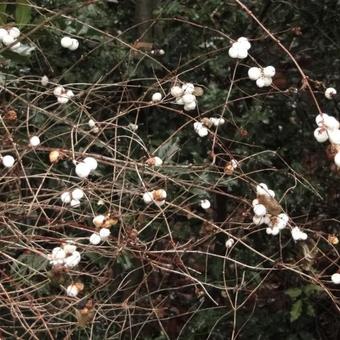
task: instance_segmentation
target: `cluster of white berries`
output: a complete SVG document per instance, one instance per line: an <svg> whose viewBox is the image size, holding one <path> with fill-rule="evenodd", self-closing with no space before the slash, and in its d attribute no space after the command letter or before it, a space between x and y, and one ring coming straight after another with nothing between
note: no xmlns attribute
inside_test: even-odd
<svg viewBox="0 0 340 340"><path fill-rule="evenodd" d="M149 192L145 192L143 195L143 199L146 204L153 202L157 205L160 206L164 205L167 194L165 190L163 189L159 189Z"/></svg>
<svg viewBox="0 0 340 340"><path fill-rule="evenodd" d="M94 133L98 133L99 132L99 128L96 123L93 119L90 119L88 122L88 126L90 127L92 132Z"/></svg>
<svg viewBox="0 0 340 340"><path fill-rule="evenodd" d="M248 75L249 79L256 81L256 85L260 88L267 87L271 85L272 83L272 79L275 75L276 71L274 67L272 66L268 66L264 68L252 67L248 70Z"/></svg>
<svg viewBox="0 0 340 340"><path fill-rule="evenodd" d="M88 177L90 173L96 169L98 165L98 163L96 159L92 157L86 157L80 162L76 165L75 170L76 173L78 177L83 178L84 178Z"/></svg>
<svg viewBox="0 0 340 340"><path fill-rule="evenodd" d="M191 111L195 109L197 105L197 102L196 97L194 94L195 88L193 84L191 83L184 83L181 87L176 85L171 88L170 92L172 96L176 98L176 104L183 105L184 105L184 110L187 111Z"/></svg>
<svg viewBox="0 0 340 340"><path fill-rule="evenodd" d="M281 230L285 228L288 222L289 218L285 213L281 213L275 214L269 213L267 207L272 202L274 202L275 192L269 189L267 185L261 182L256 188L257 192L257 198L252 201L254 215L253 220L254 224L258 225L265 224L268 226L266 233L273 236L278 235Z"/></svg>
<svg viewBox="0 0 340 340"><path fill-rule="evenodd" d="M11 50L15 52L17 50L20 48L21 44L20 42L16 42L19 37L21 33L19 29L17 27L13 27L8 29L0 28L0 41L6 46L8 46L13 44L15 45L11 46Z"/></svg>
<svg viewBox="0 0 340 340"><path fill-rule="evenodd" d="M152 96L152 101L153 103L157 103L161 101L162 99L162 94L159 92L155 92Z"/></svg>
<svg viewBox="0 0 340 340"><path fill-rule="evenodd" d="M79 46L79 41L76 39L66 36L64 36L61 40L60 42L62 47L70 50L73 51L77 50Z"/></svg>
<svg viewBox="0 0 340 340"><path fill-rule="evenodd" d="M224 124L225 122L224 118L214 118L216 117L206 118L206 117L202 119L201 122L195 122L194 125L194 129L195 131L200 137L204 137L208 135L208 128L211 128L212 126L216 126L216 127Z"/></svg>
<svg viewBox="0 0 340 340"><path fill-rule="evenodd" d="M81 259L81 255L80 254L76 249L77 249L75 245L71 243L66 243L59 247L55 247L52 251L52 253L48 255L48 258L52 266L59 265L61 265L67 268L72 268L78 265Z"/></svg>
<svg viewBox="0 0 340 340"><path fill-rule="evenodd" d="M206 210L210 208L211 206L211 204L209 200L207 199L203 199L205 200L201 200L200 203L201 208Z"/></svg>
<svg viewBox="0 0 340 340"><path fill-rule="evenodd" d="M14 157L10 155L6 155L2 157L1 158L2 163L6 168L10 168L14 165L15 161Z"/></svg>
<svg viewBox="0 0 340 340"><path fill-rule="evenodd" d="M71 207L79 207L80 205L80 200L84 197L84 193L82 189L78 188L76 188L71 192L67 191L62 193L61 197L61 201L66 204L70 204Z"/></svg>
<svg viewBox="0 0 340 340"><path fill-rule="evenodd" d="M306 233L302 232L300 228L298 227L294 227L291 231L292 238L296 241L301 240L306 240L308 236L307 235Z"/></svg>
<svg viewBox="0 0 340 340"><path fill-rule="evenodd" d="M32 147L35 147L39 145L41 141L40 140L39 136L32 136L29 141L29 145Z"/></svg>
<svg viewBox="0 0 340 340"><path fill-rule="evenodd" d="M61 104L66 104L74 95L73 91L71 90L67 90L62 86L58 86L54 89L53 93L57 98L58 102Z"/></svg>
<svg viewBox="0 0 340 340"><path fill-rule="evenodd" d="M94 245L98 245L101 241L106 241L110 235L111 233L109 229L103 226L106 219L107 218L103 215L98 215L93 218L93 223L99 231L92 234L89 239L89 242Z"/></svg>
<svg viewBox="0 0 340 340"><path fill-rule="evenodd" d="M336 96L337 92L337 90L335 88L331 87L330 87L326 89L324 94L326 98L330 100L334 98Z"/></svg>
<svg viewBox="0 0 340 340"><path fill-rule="evenodd" d="M340 124L338 120L333 116L324 113L321 115L320 113L316 118L316 123L319 127L315 129L314 134L315 139L321 144L329 139L330 143L333 145L336 150L336 155L335 153L334 161L337 167L340 168Z"/></svg>
<svg viewBox="0 0 340 340"><path fill-rule="evenodd" d="M157 156L153 157L150 157L150 158L146 160L146 164L150 166L153 166L158 167L162 165L163 163L163 162L161 158Z"/></svg>
<svg viewBox="0 0 340 340"><path fill-rule="evenodd" d="M228 53L231 58L244 59L248 57L248 51L251 47L251 45L247 38L245 37L239 37L236 42L234 42L228 51Z"/></svg>
<svg viewBox="0 0 340 340"><path fill-rule="evenodd" d="M332 273L331 279L334 284L340 284L340 273L334 273L333 275Z"/></svg>

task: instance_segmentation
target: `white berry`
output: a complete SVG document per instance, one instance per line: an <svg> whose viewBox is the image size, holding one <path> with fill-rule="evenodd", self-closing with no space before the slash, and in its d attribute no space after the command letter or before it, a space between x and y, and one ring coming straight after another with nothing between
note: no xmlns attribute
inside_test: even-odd
<svg viewBox="0 0 340 340"><path fill-rule="evenodd" d="M103 241L107 240L110 235L110 230L107 228L101 228L99 232L99 235L102 241Z"/></svg>
<svg viewBox="0 0 340 340"><path fill-rule="evenodd" d="M326 98L331 100L331 98L332 100L335 95L336 97L337 91L335 88L329 87L331 88L327 88L325 91L325 93L324 93Z"/></svg>
<svg viewBox="0 0 340 340"><path fill-rule="evenodd" d="M37 136L33 136L30 138L30 142L29 144L34 147L39 145L40 143L40 138Z"/></svg>
<svg viewBox="0 0 340 340"><path fill-rule="evenodd" d="M162 94L159 92L157 92L153 94L152 97L152 102L155 103L156 103L162 100Z"/></svg>
<svg viewBox="0 0 340 340"><path fill-rule="evenodd" d="M261 77L262 73L260 68L256 67L251 67L248 71L248 76L250 79L255 81Z"/></svg>
<svg viewBox="0 0 340 340"><path fill-rule="evenodd" d="M13 156L9 155L5 155L2 159L2 162L5 167L9 168L13 166L15 162L15 160Z"/></svg>
<svg viewBox="0 0 340 340"><path fill-rule="evenodd" d="M62 47L65 48L69 49L72 46L73 42L72 38L66 36L62 38L60 42Z"/></svg>
<svg viewBox="0 0 340 340"><path fill-rule="evenodd" d="M72 198L79 201L80 200L84 197L84 193L82 189L78 188L77 188L73 190L72 193Z"/></svg>
<svg viewBox="0 0 340 340"><path fill-rule="evenodd" d="M91 157L87 157L82 161L90 167L91 171L95 170L97 168L98 164L97 160L95 158Z"/></svg>
<svg viewBox="0 0 340 340"><path fill-rule="evenodd" d="M205 200L201 200L200 203L201 208L205 209L205 210L210 208L211 206L211 204L209 200L207 199L203 199Z"/></svg>
<svg viewBox="0 0 340 340"><path fill-rule="evenodd" d="M340 168L340 152L339 152L335 155L334 159L334 163L335 161L336 166Z"/></svg>
<svg viewBox="0 0 340 340"><path fill-rule="evenodd" d="M94 245L98 245L101 241L101 238L99 234L98 233L94 233L90 236L89 241L90 243Z"/></svg>
<svg viewBox="0 0 340 340"><path fill-rule="evenodd" d="M184 91L181 87L177 86L173 86L170 91L171 95L176 98L181 97L183 95Z"/></svg>
<svg viewBox="0 0 340 340"><path fill-rule="evenodd" d="M334 273L333 275L332 273L331 279L334 284L340 284L340 273Z"/></svg>
<svg viewBox="0 0 340 340"><path fill-rule="evenodd" d="M268 66L263 69L263 73L265 77L270 77L270 78L274 77L276 72L275 67L272 66Z"/></svg>
<svg viewBox="0 0 340 340"><path fill-rule="evenodd" d="M92 169L91 168L88 163L81 162L76 165L75 171L78 177L83 178L84 178L88 177Z"/></svg>
<svg viewBox="0 0 340 340"><path fill-rule="evenodd" d="M67 204L71 202L72 198L70 192L64 192L63 194L62 192L61 199L62 202Z"/></svg>
<svg viewBox="0 0 340 340"><path fill-rule="evenodd" d="M315 129L314 132L314 136L317 141L317 142L322 143L328 140L328 137L327 130L323 128L318 127L320 128Z"/></svg>
<svg viewBox="0 0 340 340"><path fill-rule="evenodd" d="M93 224L97 227L101 227L103 224L105 220L105 216L103 215L98 215L94 217L92 221Z"/></svg>

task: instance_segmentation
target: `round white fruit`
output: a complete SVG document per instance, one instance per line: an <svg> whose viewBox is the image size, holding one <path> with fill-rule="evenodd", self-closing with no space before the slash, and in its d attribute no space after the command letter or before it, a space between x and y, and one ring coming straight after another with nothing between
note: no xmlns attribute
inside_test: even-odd
<svg viewBox="0 0 340 340"><path fill-rule="evenodd" d="M78 177L83 178L84 178L88 177L92 169L91 168L88 163L81 162L76 165L75 171Z"/></svg>
<svg viewBox="0 0 340 340"><path fill-rule="evenodd" d="M91 157L87 157L82 161L90 167L91 171L95 170L97 168L98 164L97 160L95 158Z"/></svg>
<svg viewBox="0 0 340 340"><path fill-rule="evenodd" d="M15 160L13 156L9 155L5 155L2 159L2 162L5 167L9 168L13 166L15 162Z"/></svg>
<svg viewBox="0 0 340 340"><path fill-rule="evenodd" d="M156 103L162 100L162 94L159 92L157 92L153 94L152 97L152 102Z"/></svg>
<svg viewBox="0 0 340 340"><path fill-rule="evenodd" d="M314 130L314 136L318 143L323 143L328 140L328 134L326 129L322 128L319 127Z"/></svg>
<svg viewBox="0 0 340 340"><path fill-rule="evenodd" d="M62 47L64 48L68 48L67 49L71 47L73 43L73 42L72 38L66 36L62 38L60 42Z"/></svg>
<svg viewBox="0 0 340 340"><path fill-rule="evenodd" d="M72 198L70 192L67 191L67 192L62 193L61 196L61 200L62 202L67 204L71 202Z"/></svg>
<svg viewBox="0 0 340 340"><path fill-rule="evenodd" d="M184 91L181 87L177 86L173 86L170 91L171 95L176 98L181 97L183 95Z"/></svg>
<svg viewBox="0 0 340 340"><path fill-rule="evenodd" d="M30 145L34 147L39 145L40 143L40 138L37 136L32 136L30 139Z"/></svg>
<svg viewBox="0 0 340 340"><path fill-rule="evenodd" d="M330 87L326 89L324 95L325 93L325 97L328 99L333 99L334 97L335 95L336 97L337 91L335 88Z"/></svg>
<svg viewBox="0 0 340 340"><path fill-rule="evenodd" d="M98 245L101 241L101 238L99 234L98 233L94 233L90 236L89 241L90 243L94 245Z"/></svg>
<svg viewBox="0 0 340 340"><path fill-rule="evenodd" d="M272 66L268 66L263 69L263 73L265 77L270 77L270 78L274 77L276 72L275 67Z"/></svg>
<svg viewBox="0 0 340 340"><path fill-rule="evenodd" d="M251 67L248 71L248 76L250 79L255 81L261 77L262 73L260 68L256 67Z"/></svg>
<svg viewBox="0 0 340 340"><path fill-rule="evenodd" d="M209 200L207 199L202 200L200 202L200 206L204 209L209 209L211 206L211 204Z"/></svg>

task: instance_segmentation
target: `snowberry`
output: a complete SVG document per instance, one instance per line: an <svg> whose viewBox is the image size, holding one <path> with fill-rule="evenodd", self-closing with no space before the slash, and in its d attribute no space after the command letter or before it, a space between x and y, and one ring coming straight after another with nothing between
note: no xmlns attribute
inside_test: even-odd
<svg viewBox="0 0 340 340"><path fill-rule="evenodd" d="M185 94L184 94L182 98L183 102L185 105L190 104L193 102L195 102L196 98L193 94L187 93Z"/></svg>
<svg viewBox="0 0 340 340"><path fill-rule="evenodd" d="M184 105L184 103L182 97L178 97L177 99L176 97L176 104L180 105Z"/></svg>
<svg viewBox="0 0 340 340"><path fill-rule="evenodd" d="M260 225L264 223L264 217L262 216L255 216L257 215L253 216L253 223L256 225Z"/></svg>
<svg viewBox="0 0 340 340"><path fill-rule="evenodd" d="M65 94L66 97L70 99L70 98L74 97L74 94L72 90L67 90Z"/></svg>
<svg viewBox="0 0 340 340"><path fill-rule="evenodd" d="M89 241L90 243L94 245L98 245L101 241L101 238L99 234L98 233L94 233L90 236Z"/></svg>
<svg viewBox="0 0 340 340"><path fill-rule="evenodd" d="M291 231L292 238L296 241L301 240L306 240L307 238L307 234L301 231L298 227L294 227Z"/></svg>
<svg viewBox="0 0 340 340"><path fill-rule="evenodd" d="M284 213L282 213L278 215L278 218L284 222L286 224L288 223L289 219L288 215Z"/></svg>
<svg viewBox="0 0 340 340"><path fill-rule="evenodd" d="M231 248L232 247L234 243L234 239L230 238L225 242L225 247L227 248Z"/></svg>
<svg viewBox="0 0 340 340"><path fill-rule="evenodd" d="M84 193L82 189L78 188L77 188L73 190L72 193L72 198L76 200L80 200L84 197Z"/></svg>
<svg viewBox="0 0 340 340"><path fill-rule="evenodd" d="M327 128L332 130L339 129L340 125L339 121L334 117L332 116L327 115L325 116L324 117L324 124Z"/></svg>
<svg viewBox="0 0 340 340"><path fill-rule="evenodd" d="M110 230L107 228L102 228L101 230L100 228L99 235L100 237L102 241L103 241L107 240L110 234Z"/></svg>
<svg viewBox="0 0 340 340"><path fill-rule="evenodd" d="M177 86L173 86L170 91L171 95L176 98L181 97L183 95L184 91L181 87Z"/></svg>
<svg viewBox="0 0 340 340"><path fill-rule="evenodd" d="M185 95L186 94L192 94L194 92L194 88L195 89L193 84L191 83L185 83L182 85L182 89Z"/></svg>
<svg viewBox="0 0 340 340"><path fill-rule="evenodd" d="M72 284L67 287L66 292L67 296L74 297L78 296L79 290L77 286L78 285Z"/></svg>
<svg viewBox="0 0 340 340"><path fill-rule="evenodd" d="M266 227L266 233L269 235L273 234L272 233L272 228L268 227L267 229Z"/></svg>
<svg viewBox="0 0 340 340"><path fill-rule="evenodd" d="M90 173L92 169L88 163L81 162L76 165L75 171L78 177L83 178L87 178Z"/></svg>
<svg viewBox="0 0 340 340"><path fill-rule="evenodd" d="M76 39L72 39L71 47L70 45L68 48L69 50L74 51L78 49L79 45L79 41Z"/></svg>
<svg viewBox="0 0 340 340"><path fill-rule="evenodd" d="M161 49L158 51L159 55L163 56L161 55L165 55L165 50L164 49Z"/></svg>
<svg viewBox="0 0 340 340"><path fill-rule="evenodd" d="M72 199L70 203L70 206L75 208L80 206L80 201L75 199Z"/></svg>
<svg viewBox="0 0 340 340"><path fill-rule="evenodd" d="M62 202L67 204L71 202L72 198L70 192L65 192L61 194L61 200Z"/></svg>
<svg viewBox="0 0 340 340"><path fill-rule="evenodd" d="M340 284L340 273L334 273L333 275L332 273L331 279L334 284Z"/></svg>
<svg viewBox="0 0 340 340"><path fill-rule="evenodd" d="M71 255L65 258L64 261L65 267L70 268L72 268L78 265L81 259L81 256L79 252L78 251L74 251Z"/></svg>
<svg viewBox="0 0 340 340"><path fill-rule="evenodd" d="M270 78L274 77L276 72L275 67L272 66L268 66L263 69L263 73L264 77L266 77Z"/></svg>
<svg viewBox="0 0 340 340"><path fill-rule="evenodd" d="M45 75L43 77L42 76L40 81L42 86L47 86L49 82L49 78Z"/></svg>
<svg viewBox="0 0 340 340"><path fill-rule="evenodd" d="M15 38L11 36L8 34L9 35L5 35L2 40L3 44L6 46L13 44L15 42Z"/></svg>
<svg viewBox="0 0 340 340"><path fill-rule="evenodd" d="M20 31L17 27L13 27L9 29L8 34L15 39L19 37L21 32Z"/></svg>
<svg viewBox="0 0 340 340"><path fill-rule="evenodd" d="M263 77L264 85L264 87L267 87L271 85L272 83L272 78L270 77Z"/></svg>
<svg viewBox="0 0 340 340"><path fill-rule="evenodd" d="M6 30L2 28L0 28L0 40L3 41L3 38L8 35L9 35L7 30Z"/></svg>
<svg viewBox="0 0 340 340"><path fill-rule="evenodd" d="M318 126L322 126L324 121L324 118L329 116L327 115L329 114L324 113L321 115L322 114L317 115L315 119L316 123Z"/></svg>
<svg viewBox="0 0 340 340"><path fill-rule="evenodd" d="M69 98L63 95L59 96L57 99L58 103L62 104L66 104L69 100Z"/></svg>
<svg viewBox="0 0 340 340"><path fill-rule="evenodd" d="M154 157L149 158L146 162L147 165L154 166L158 167L162 165L163 163L162 159L156 156Z"/></svg>
<svg viewBox="0 0 340 340"><path fill-rule="evenodd" d="M252 202L252 205L253 207L259 204L259 200L258 199L254 199Z"/></svg>
<svg viewBox="0 0 340 340"><path fill-rule="evenodd" d="M131 131L137 131L138 129L138 125L136 124L130 123L129 122L128 127Z"/></svg>
<svg viewBox="0 0 340 340"><path fill-rule="evenodd" d="M260 217L266 215L267 211L266 207L262 204L258 204L254 206L253 209L255 215Z"/></svg>
<svg viewBox="0 0 340 340"><path fill-rule="evenodd" d="M241 37L237 39L237 41L240 47L248 51L251 47L251 45L247 38L245 37Z"/></svg>
<svg viewBox="0 0 340 340"><path fill-rule="evenodd" d="M66 257L66 253L65 253L64 249L63 249L60 247L56 247L52 250L52 254L51 258L54 260L61 260L65 258Z"/></svg>
<svg viewBox="0 0 340 340"><path fill-rule="evenodd" d="M69 49L72 46L73 42L72 38L66 36L64 37L60 40L60 42L62 47L65 48Z"/></svg>
<svg viewBox="0 0 340 340"><path fill-rule="evenodd" d="M275 192L272 190L268 190L269 197L270 195L273 199L275 196Z"/></svg>
<svg viewBox="0 0 340 340"><path fill-rule="evenodd" d="M92 128L96 126L96 124L94 120L92 119L91 118L88 122L89 127Z"/></svg>
<svg viewBox="0 0 340 340"><path fill-rule="evenodd" d="M147 192L143 194L143 199L146 204L148 204L152 202L153 200L153 196L151 192Z"/></svg>
<svg viewBox="0 0 340 340"><path fill-rule="evenodd" d="M326 129L322 128L319 127L314 130L314 136L317 141L317 142L322 143L328 140L328 136L327 131Z"/></svg>
<svg viewBox="0 0 340 340"><path fill-rule="evenodd" d="M230 49L229 47L228 53L231 58L238 58L238 52L239 52L237 47L233 46Z"/></svg>
<svg viewBox="0 0 340 340"><path fill-rule="evenodd" d="M261 76L261 77L256 80L256 85L260 88L266 87L265 86L265 81L264 77Z"/></svg>
<svg viewBox="0 0 340 340"><path fill-rule="evenodd" d="M91 171L95 170L97 168L98 164L97 160L95 158L91 157L87 157L82 161L90 167Z"/></svg>
<svg viewBox="0 0 340 340"><path fill-rule="evenodd" d="M197 131L197 132L200 137L204 137L208 135L208 129L206 127L202 127L202 128Z"/></svg>
<svg viewBox="0 0 340 340"><path fill-rule="evenodd" d="M98 215L94 217L92 221L93 224L97 227L101 227L103 224L105 220L105 216L103 215Z"/></svg>
<svg viewBox="0 0 340 340"><path fill-rule="evenodd" d="M75 245L70 243L67 243L63 245L63 249L66 254L69 255L74 254L72 253L76 251L76 247Z"/></svg>
<svg viewBox="0 0 340 340"><path fill-rule="evenodd" d="M336 144L340 144L340 130L336 129L338 130L328 130L328 136L331 143Z"/></svg>
<svg viewBox="0 0 340 340"><path fill-rule="evenodd" d="M204 125L200 122L196 122L192 125L194 125L194 129L197 133L203 126Z"/></svg>
<svg viewBox="0 0 340 340"><path fill-rule="evenodd" d="M200 203L201 208L205 209L209 209L211 206L211 204L209 200L207 199L203 199L205 200L201 200Z"/></svg>
<svg viewBox="0 0 340 340"><path fill-rule="evenodd" d="M185 104L184 106L184 110L187 111L191 111L195 109L197 105L195 101L192 102L188 104Z"/></svg>
<svg viewBox="0 0 340 340"><path fill-rule="evenodd" d="M255 81L261 77L262 73L261 69L257 67L251 67L248 71L248 76L250 79Z"/></svg>
<svg viewBox="0 0 340 340"><path fill-rule="evenodd" d="M337 91L335 88L330 87L326 89L324 94L327 99L333 99L334 97L335 95L336 97Z"/></svg>
<svg viewBox="0 0 340 340"><path fill-rule="evenodd" d="M33 146L34 147L39 145L40 143L40 138L37 136L32 136L30 139L30 143L29 141L30 146Z"/></svg>
<svg viewBox="0 0 340 340"><path fill-rule="evenodd" d="M163 189L159 189L152 191L153 200L157 201L161 201L165 199L166 199L167 195L166 191Z"/></svg>
<svg viewBox="0 0 340 340"><path fill-rule="evenodd" d="M256 190L257 195L261 196L262 195L268 196L269 194L268 190L269 192L268 186L264 183L259 183L261 184L257 185Z"/></svg>
<svg viewBox="0 0 340 340"><path fill-rule="evenodd" d="M62 86L58 86L54 88L53 93L54 95L58 97L59 96L63 94L64 92L64 88Z"/></svg>
<svg viewBox="0 0 340 340"><path fill-rule="evenodd" d="M10 155L4 155L6 156L2 157L2 162L5 167L10 168L14 165L15 161L14 157Z"/></svg>
<svg viewBox="0 0 340 340"><path fill-rule="evenodd" d="M216 118L212 117L211 119L210 117L210 120L213 124L215 126L219 126L224 124L225 123L225 119L223 118Z"/></svg>
<svg viewBox="0 0 340 340"><path fill-rule="evenodd" d="M340 152L339 152L335 155L334 159L334 163L335 161L336 166L340 168Z"/></svg>
<svg viewBox="0 0 340 340"><path fill-rule="evenodd" d="M239 45L238 49L238 53L237 58L240 59L244 59L248 57L248 53L247 49L246 49L242 47L244 45Z"/></svg>
<svg viewBox="0 0 340 340"><path fill-rule="evenodd" d="M162 100L162 94L159 92L157 92L153 94L152 97L152 102L156 103Z"/></svg>

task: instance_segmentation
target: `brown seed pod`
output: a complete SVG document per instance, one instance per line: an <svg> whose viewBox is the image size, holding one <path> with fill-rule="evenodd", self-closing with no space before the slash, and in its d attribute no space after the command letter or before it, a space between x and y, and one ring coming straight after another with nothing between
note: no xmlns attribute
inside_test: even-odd
<svg viewBox="0 0 340 340"><path fill-rule="evenodd" d="M13 110L9 110L5 113L4 118L4 120L7 121L15 121L17 118L17 112Z"/></svg>
<svg viewBox="0 0 340 340"><path fill-rule="evenodd" d="M335 235L333 235L329 234L328 236L328 240L331 244L336 245L339 243L339 240L337 236Z"/></svg>
<svg viewBox="0 0 340 340"><path fill-rule="evenodd" d="M79 292L83 290L84 288L84 284L81 282L77 282L73 285L75 285Z"/></svg>
<svg viewBox="0 0 340 340"><path fill-rule="evenodd" d="M202 124L209 128L211 128L213 124L211 120L208 118L206 117L202 119L201 122Z"/></svg>
<svg viewBox="0 0 340 340"><path fill-rule="evenodd" d="M204 94L204 91L202 87L197 87L195 86L194 88L193 95L198 96L196 97L201 96Z"/></svg>
<svg viewBox="0 0 340 340"><path fill-rule="evenodd" d="M224 168L224 173L227 175L232 175L235 169L235 168L232 163L233 162L227 162Z"/></svg>
<svg viewBox="0 0 340 340"><path fill-rule="evenodd" d="M167 195L166 196L166 191L163 189L160 189L152 191L153 199L156 201L161 201L165 200Z"/></svg>
<svg viewBox="0 0 340 340"><path fill-rule="evenodd" d="M262 204L266 207L267 211L270 215L276 216L280 214L283 211L281 206L280 205L273 197L264 195L258 195L257 198L260 204Z"/></svg>

